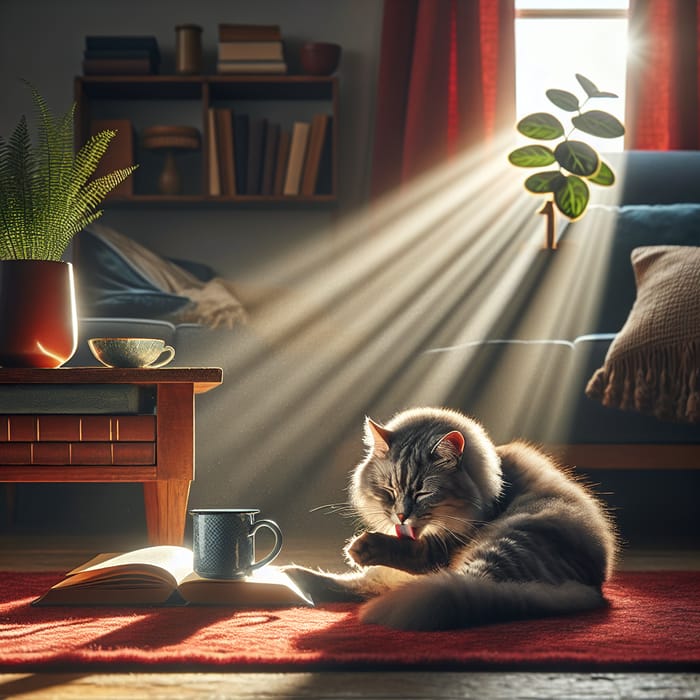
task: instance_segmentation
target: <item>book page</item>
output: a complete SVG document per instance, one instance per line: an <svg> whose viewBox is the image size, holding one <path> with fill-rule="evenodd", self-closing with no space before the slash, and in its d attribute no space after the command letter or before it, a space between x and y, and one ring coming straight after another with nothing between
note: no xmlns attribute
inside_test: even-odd
<svg viewBox="0 0 700 700"><path fill-rule="evenodd" d="M109 573L103 570L112 570L116 567L127 567L131 573L136 574L153 575L153 568L161 569L169 573L178 583L192 572L193 562L192 552L188 548L169 545L147 547L118 555L99 555L68 573L70 577L80 573L97 572Z"/></svg>

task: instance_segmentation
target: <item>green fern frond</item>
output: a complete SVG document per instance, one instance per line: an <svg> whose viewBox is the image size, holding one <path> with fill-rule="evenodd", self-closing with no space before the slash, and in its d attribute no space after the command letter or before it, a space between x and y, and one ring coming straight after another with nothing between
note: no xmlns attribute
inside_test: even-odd
<svg viewBox="0 0 700 700"><path fill-rule="evenodd" d="M117 170L90 181L75 194L71 201L70 213L66 220L66 230L71 231L73 236L103 212L96 209L110 191L122 182L135 170L137 166L131 166L127 168Z"/></svg>
<svg viewBox="0 0 700 700"><path fill-rule="evenodd" d="M6 214L9 218L11 228L7 231L9 248L22 258L32 246L34 238L37 206L36 197L36 184L38 176L38 167L32 149L26 118L23 115L7 143L3 156L5 162L2 171L2 185L6 200Z"/></svg>
<svg viewBox="0 0 700 700"><path fill-rule="evenodd" d="M108 193L131 174L137 166L115 171L102 177L90 180L116 132L105 131L91 137L76 155L73 148L75 103L57 120L40 94L29 82L23 81L31 90L37 115L38 129L38 146L33 149L27 128L26 119L23 115L9 140L0 139L0 259L26 258L52 260L60 260L73 236L102 213L95 210Z"/></svg>
<svg viewBox="0 0 700 700"><path fill-rule="evenodd" d="M112 139L117 133L112 130L105 130L90 137L86 143L82 146L76 155L73 163L72 184L70 191L70 196L73 197L80 191L92 176L98 165L101 159L107 150Z"/></svg>

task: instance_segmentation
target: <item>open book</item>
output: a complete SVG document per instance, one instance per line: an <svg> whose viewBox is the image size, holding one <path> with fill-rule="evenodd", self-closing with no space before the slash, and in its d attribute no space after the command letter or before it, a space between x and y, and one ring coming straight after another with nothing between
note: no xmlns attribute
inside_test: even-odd
<svg viewBox="0 0 700 700"><path fill-rule="evenodd" d="M37 605L184 604L208 605L223 604L237 607L313 605L313 601L278 567L265 566L244 578L234 580L206 579L194 574L192 551L184 547L165 545L145 548L122 554L101 554L67 573L65 578L50 589L33 604Z"/></svg>

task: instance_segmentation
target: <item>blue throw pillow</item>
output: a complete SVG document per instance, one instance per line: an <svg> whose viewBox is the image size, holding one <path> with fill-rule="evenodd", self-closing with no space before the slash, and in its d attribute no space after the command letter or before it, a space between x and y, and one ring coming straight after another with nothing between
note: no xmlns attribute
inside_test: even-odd
<svg viewBox="0 0 700 700"><path fill-rule="evenodd" d="M81 317L167 318L171 314L185 307L191 300L187 297L165 292L157 288L135 268L127 258L103 240L86 229L80 235L76 268L76 285L78 292L78 309Z"/></svg>

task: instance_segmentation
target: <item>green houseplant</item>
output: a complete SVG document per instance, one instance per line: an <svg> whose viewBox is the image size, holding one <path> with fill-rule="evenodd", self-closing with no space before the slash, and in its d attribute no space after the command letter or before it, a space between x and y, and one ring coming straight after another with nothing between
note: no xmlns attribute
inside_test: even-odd
<svg viewBox="0 0 700 700"><path fill-rule="evenodd" d="M574 93L558 89L547 89L546 95L550 102L571 115L571 130L567 133L557 116L544 112L533 113L520 120L517 125L518 132L531 139L548 141L561 140L554 148L544 144L533 144L520 147L510 152L508 158L513 165L529 168L555 167L532 175L525 180L525 189L536 194L544 194L551 197L540 212L547 215L548 221L547 247L553 247L554 215L554 206L571 221L583 216L590 200L590 193L587 182L602 186L611 186L616 179L610 166L602 160L596 150L585 142L571 138L573 132L577 130L593 136L605 138L617 138L626 133L623 124L614 116L601 110L583 110L589 100L601 98L617 98L617 94L602 91L589 79L580 74L575 75L586 96L582 103Z"/></svg>
<svg viewBox="0 0 700 700"><path fill-rule="evenodd" d="M115 132L103 131L91 137L76 153L73 146L75 104L59 119L53 116L45 101L35 88L29 84L37 112L38 138L36 146L30 140L26 116L22 117L8 140L0 138L0 365L7 367L59 367L75 353L77 341L77 320L72 265L61 260L72 237L102 213L97 207L109 192L133 172L134 166L93 178L95 171Z"/></svg>

